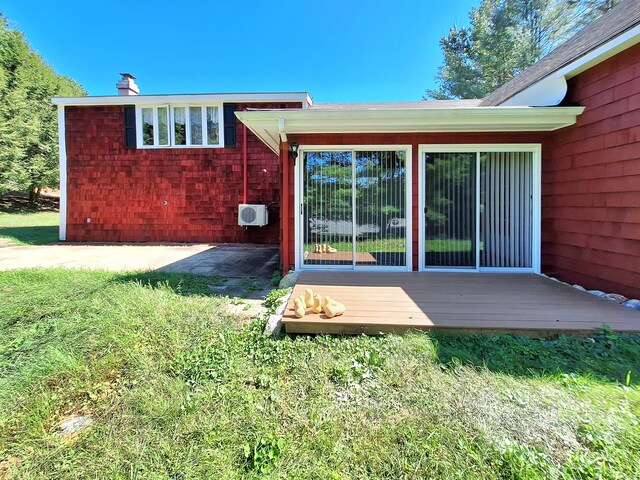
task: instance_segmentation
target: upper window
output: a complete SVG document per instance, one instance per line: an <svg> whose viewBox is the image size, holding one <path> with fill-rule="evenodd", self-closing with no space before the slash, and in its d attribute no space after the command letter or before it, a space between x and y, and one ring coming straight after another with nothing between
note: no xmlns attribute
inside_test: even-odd
<svg viewBox="0 0 640 480"><path fill-rule="evenodd" d="M222 122L222 109L218 106L204 105L195 105L183 106L165 105L161 106L139 107L139 122L138 147L222 147L220 129Z"/></svg>

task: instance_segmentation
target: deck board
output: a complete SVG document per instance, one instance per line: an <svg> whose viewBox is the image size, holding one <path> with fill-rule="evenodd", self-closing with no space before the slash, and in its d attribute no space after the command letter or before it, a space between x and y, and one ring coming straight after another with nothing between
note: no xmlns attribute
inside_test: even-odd
<svg viewBox="0 0 640 480"><path fill-rule="evenodd" d="M318 253L310 252L306 255L305 260L308 264L324 264L328 265L333 264L351 264L353 261L353 252L338 251L333 253ZM356 252L356 262L359 264L367 264L374 265L378 263L376 259L370 252Z"/></svg>
<svg viewBox="0 0 640 480"><path fill-rule="evenodd" d="M586 333L606 324L615 331L640 332L640 312L628 308L541 276L530 274L397 272L303 271L300 276L283 318L285 330L291 333L373 333L419 329L479 331L575 332ZM324 296L328 295L347 305L347 311L343 316L330 319L323 315L315 315L310 312L300 320L293 315L293 299L304 292L307 287Z"/></svg>

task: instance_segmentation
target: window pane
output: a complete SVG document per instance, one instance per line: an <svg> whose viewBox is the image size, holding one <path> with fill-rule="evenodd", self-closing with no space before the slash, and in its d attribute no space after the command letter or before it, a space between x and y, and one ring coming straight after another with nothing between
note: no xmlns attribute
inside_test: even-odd
<svg viewBox="0 0 640 480"><path fill-rule="evenodd" d="M157 111L158 113L158 139L159 145L165 146L169 145L168 112L168 107L158 107Z"/></svg>
<svg viewBox="0 0 640 480"><path fill-rule="evenodd" d="M218 107L207 107L207 144L211 145L215 145L219 144L219 132L218 111Z"/></svg>
<svg viewBox="0 0 640 480"><path fill-rule="evenodd" d="M202 128L202 107L189 107L190 127L190 139L192 145L202 145L203 141Z"/></svg>
<svg viewBox="0 0 640 480"><path fill-rule="evenodd" d="M302 202L303 214L303 265L353 265L353 175L352 152L317 151L319 152L305 152L303 158L303 198Z"/></svg>
<svg viewBox="0 0 640 480"><path fill-rule="evenodd" d="M153 108L141 108L142 118L142 129L143 145L154 145L154 136L153 113Z"/></svg>
<svg viewBox="0 0 640 480"><path fill-rule="evenodd" d="M425 164L425 224L426 252L425 259L427 267L451 267L474 268L476 263L476 153L427 153L424 158Z"/></svg>
<svg viewBox="0 0 640 480"><path fill-rule="evenodd" d="M355 168L355 221L356 265L375 266L406 266L406 198L405 194L406 172L406 155L404 151L356 151L354 156Z"/></svg>
<svg viewBox="0 0 640 480"><path fill-rule="evenodd" d="M185 107L176 107L173 109L174 115L174 145L186 145L186 128Z"/></svg>

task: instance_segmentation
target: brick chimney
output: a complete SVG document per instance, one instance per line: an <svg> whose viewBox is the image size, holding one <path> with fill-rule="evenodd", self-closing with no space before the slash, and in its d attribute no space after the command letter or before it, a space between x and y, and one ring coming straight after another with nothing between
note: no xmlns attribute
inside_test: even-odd
<svg viewBox="0 0 640 480"><path fill-rule="evenodd" d="M139 94L139 89L135 82L135 77L128 73L120 73L122 77L120 81L115 84L118 90L118 95L130 96Z"/></svg>

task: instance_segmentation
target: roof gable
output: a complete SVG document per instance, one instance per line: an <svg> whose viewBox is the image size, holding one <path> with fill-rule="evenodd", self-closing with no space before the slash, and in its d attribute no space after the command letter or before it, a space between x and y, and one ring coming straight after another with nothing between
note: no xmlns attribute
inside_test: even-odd
<svg viewBox="0 0 640 480"><path fill-rule="evenodd" d="M586 26L567 41L559 46L536 63L497 89L481 101L480 106L495 106L502 105L510 99L576 61L605 44L629 31L640 24L640 0L626 0Z"/></svg>

